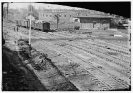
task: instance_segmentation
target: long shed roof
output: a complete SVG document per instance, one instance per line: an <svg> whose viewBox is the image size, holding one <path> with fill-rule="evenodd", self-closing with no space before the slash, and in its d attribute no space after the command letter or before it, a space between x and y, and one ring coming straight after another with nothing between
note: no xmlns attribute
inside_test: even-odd
<svg viewBox="0 0 133 93"><path fill-rule="evenodd" d="M75 16L73 17L80 18L91 18L89 17L94 18L114 18L112 16L106 15L77 15L79 16Z"/></svg>

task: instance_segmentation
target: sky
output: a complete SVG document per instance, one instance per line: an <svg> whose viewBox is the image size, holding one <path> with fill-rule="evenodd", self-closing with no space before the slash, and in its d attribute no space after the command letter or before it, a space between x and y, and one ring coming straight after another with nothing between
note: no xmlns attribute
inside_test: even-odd
<svg viewBox="0 0 133 93"><path fill-rule="evenodd" d="M9 8L14 8L12 9L21 8L28 8L28 4L29 6L30 4L36 8L37 10L40 6L41 7L48 9L59 9L57 8L64 9L74 9L72 8L76 9L80 9L82 8L78 8L74 7L76 8L73 7L60 5L54 4L38 3L9 3ZM4 4L5 7L7 4Z"/></svg>

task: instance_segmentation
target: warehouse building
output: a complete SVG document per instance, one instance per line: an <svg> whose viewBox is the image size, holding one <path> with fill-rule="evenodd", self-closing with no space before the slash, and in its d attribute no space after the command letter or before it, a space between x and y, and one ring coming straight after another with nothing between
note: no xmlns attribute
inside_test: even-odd
<svg viewBox="0 0 133 93"><path fill-rule="evenodd" d="M75 16L75 18L78 18L80 23L80 29L100 29L98 30L102 29L100 30L105 29L109 29L110 27L110 25L112 17L110 16L105 15L107 16L104 15L89 15L83 16L85 15L81 15L79 16Z"/></svg>

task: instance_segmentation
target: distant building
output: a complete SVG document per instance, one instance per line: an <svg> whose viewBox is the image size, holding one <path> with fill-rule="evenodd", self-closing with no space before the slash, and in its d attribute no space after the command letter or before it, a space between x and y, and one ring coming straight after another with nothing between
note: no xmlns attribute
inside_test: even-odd
<svg viewBox="0 0 133 93"><path fill-rule="evenodd" d="M39 20L50 21L56 22L56 19L54 17L55 14L59 14L60 16L60 22L72 22L73 20L73 18L74 12L68 11L66 9L66 11L52 10L46 10L42 12L39 12Z"/></svg>
<svg viewBox="0 0 133 93"><path fill-rule="evenodd" d="M105 14L105 13L97 11L89 10L83 9L85 10L76 10L70 9L72 10L68 9L46 9L42 11L39 11L39 20L49 21L53 21L56 22L56 21L53 16L56 14L59 14L60 16L60 20L61 18L60 22L73 22L74 20L73 21L74 16L76 16L82 14L88 15L91 14L97 14L97 15L101 14L101 15Z"/></svg>
<svg viewBox="0 0 133 93"><path fill-rule="evenodd" d="M74 18L79 18L80 22L80 28L83 29L106 29L110 28L111 18L113 17L109 16L105 15L107 16L104 15L85 15L87 16L80 15L82 16L77 16Z"/></svg>

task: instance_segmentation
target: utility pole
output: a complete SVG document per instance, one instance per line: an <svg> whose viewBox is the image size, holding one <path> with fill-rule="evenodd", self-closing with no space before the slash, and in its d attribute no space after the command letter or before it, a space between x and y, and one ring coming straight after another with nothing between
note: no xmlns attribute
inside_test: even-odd
<svg viewBox="0 0 133 93"><path fill-rule="evenodd" d="M131 22L128 18L128 28L129 40L129 49L131 53Z"/></svg>
<svg viewBox="0 0 133 93"><path fill-rule="evenodd" d="M30 15L30 23L29 34L29 45L31 45L31 13Z"/></svg>
<svg viewBox="0 0 133 93"><path fill-rule="evenodd" d="M33 11L33 7L32 7L30 2L29 11L29 18L30 22L29 29L29 45L31 45L31 19L32 15L31 17Z"/></svg>
<svg viewBox="0 0 133 93"><path fill-rule="evenodd" d="M29 32L29 40L30 52L30 57L31 55L31 16L33 9L33 7L32 7L30 2L29 10L30 14L29 12L30 19L30 23Z"/></svg>

